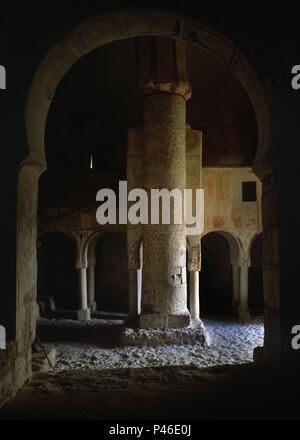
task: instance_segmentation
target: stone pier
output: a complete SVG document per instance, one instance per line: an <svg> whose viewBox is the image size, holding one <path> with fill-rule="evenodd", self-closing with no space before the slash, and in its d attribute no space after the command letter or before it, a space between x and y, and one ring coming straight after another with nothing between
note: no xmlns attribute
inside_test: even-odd
<svg viewBox="0 0 300 440"><path fill-rule="evenodd" d="M144 97L143 102L143 186L150 196L151 189L178 189L183 190L186 186L186 101L191 95L187 76L186 57L186 42L156 37L146 37L138 40L139 80L139 85ZM187 308L186 251L186 229L184 224L174 224L174 206L171 210L170 224L155 224L143 225L143 277L141 315L139 322L142 328L170 328L184 327L190 325L190 314Z"/></svg>

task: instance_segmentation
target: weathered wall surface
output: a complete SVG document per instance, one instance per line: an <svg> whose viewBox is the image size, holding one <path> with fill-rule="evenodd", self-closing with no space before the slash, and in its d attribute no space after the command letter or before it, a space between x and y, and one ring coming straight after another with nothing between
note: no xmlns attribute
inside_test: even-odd
<svg viewBox="0 0 300 440"><path fill-rule="evenodd" d="M251 240L255 235L261 231L261 183L250 168L233 168L203 168L203 183L205 198L205 225L204 234L216 230L222 230L230 232L240 239L245 249L248 249ZM243 201L242 194L242 182L256 182L257 197L257 201Z"/></svg>
<svg viewBox="0 0 300 440"><path fill-rule="evenodd" d="M201 147L202 139L201 132L192 130L187 126L187 187L194 188L201 186L204 188L205 199L204 210L204 236L210 232L217 231L226 232L238 239L242 251L239 257L248 259L250 265L250 247L253 240L261 231L261 183L249 167L201 167ZM142 234L140 226L112 225L101 226L97 224L95 217L96 207L84 212L74 211L68 207L44 209L39 232L57 230L68 232L82 230L101 234L106 241L105 234L115 232L128 233L128 250L130 257L128 262L123 262L119 270L116 264L116 258L103 255L96 264L96 296L100 306L110 305L111 311L117 310L119 305L123 304L122 311L126 311L126 305L128 301L128 281L125 277L124 267L128 277L127 268L139 265L136 261L140 241ZM139 136L133 137L133 133L138 134L139 128L129 131L128 170L129 188L140 185L139 180L142 176L142 156L139 147L141 140ZM256 184L256 201L243 201L242 182L252 182ZM121 279L116 288L112 288L117 278ZM189 237L189 241L195 238L199 244L200 237ZM192 251L189 259L194 260ZM231 261L238 255L231 255ZM202 258L202 264L207 263ZM192 269L188 264L188 270ZM228 272L231 277L231 269ZM124 281L120 282L123 276ZM112 248L115 244L111 243ZM228 280L227 284L232 281ZM190 245L194 244L194 240Z"/></svg>
<svg viewBox="0 0 300 440"><path fill-rule="evenodd" d="M11 342L7 344L6 350L0 350L0 407L16 394L20 388L31 376L31 346L25 345L20 353L18 353L16 343Z"/></svg>

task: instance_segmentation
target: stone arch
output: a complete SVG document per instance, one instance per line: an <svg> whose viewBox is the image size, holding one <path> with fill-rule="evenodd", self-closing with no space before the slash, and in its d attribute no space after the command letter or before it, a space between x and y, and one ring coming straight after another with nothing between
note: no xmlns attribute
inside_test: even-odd
<svg viewBox="0 0 300 440"><path fill-rule="evenodd" d="M214 235L222 237L223 242L218 241L213 245L223 246L227 242L226 248L223 249L222 258L222 264L220 260L220 252L215 253L215 249L212 246L211 241L207 242L208 247L203 247L204 253L202 274L200 271L200 293L208 290L210 294L203 297L202 302L204 306L208 307L210 313L214 310L222 315L225 310L228 314L236 313L240 304L240 280L239 275L240 271L240 267L245 261L245 252L243 248L242 242L238 236L232 231L217 229L213 229L204 233L201 239ZM218 268L216 276L211 277L212 264ZM206 261L205 256L211 256ZM200 304L201 302L201 294L200 296ZM203 287L203 282L206 287ZM223 288L220 290L219 286ZM212 255L214 256L212 260Z"/></svg>
<svg viewBox="0 0 300 440"><path fill-rule="evenodd" d="M92 233L87 231L82 231L68 230L60 227L54 226L55 227L45 228L38 233L38 238L43 236L44 234L52 232L60 232L65 234L70 237L73 241L76 249L76 267L78 268L87 266L87 252L89 240Z"/></svg>
<svg viewBox="0 0 300 440"><path fill-rule="evenodd" d="M89 258L94 258L94 254L95 248L99 239L104 235L110 233L122 233L126 234L126 231L123 227L119 228L117 224L115 227L111 228L109 226L103 230L94 231L90 233L86 240L84 244L84 250L87 256L87 260L89 260Z"/></svg>
<svg viewBox="0 0 300 440"><path fill-rule="evenodd" d="M48 111L56 89L61 80L75 62L92 50L116 40L147 35L153 35L183 39L207 50L219 58L240 81L251 101L257 122L258 136L258 146L253 168L260 180L267 179L267 187L273 186L274 180L273 171L266 158L267 149L270 137L271 117L262 88L253 69L236 45L223 35L194 19L180 14L141 9L124 11L103 12L89 18L76 26L50 49L36 71L29 93L25 113L25 119L29 154L20 165L18 177L17 214L17 259L16 263L17 279L17 310L16 341L24 341L24 331L27 336L28 347L34 338L36 293L36 257L38 178L46 168L44 140L45 127ZM274 308L278 302L276 299L271 302Z"/></svg>
<svg viewBox="0 0 300 440"><path fill-rule="evenodd" d="M243 249L241 241L233 232L225 230L221 230L217 229L219 230L210 230L204 233L201 238L205 237L206 236L211 233L217 233L223 236L227 241L229 246L231 258L231 262L232 264L236 264L238 265L243 252Z"/></svg>
<svg viewBox="0 0 300 440"><path fill-rule="evenodd" d="M250 241L249 246L248 252L250 256L251 253L251 250L256 239L259 237L263 235L263 231L258 231L258 232L254 234Z"/></svg>
<svg viewBox="0 0 300 440"><path fill-rule="evenodd" d="M35 74L29 93L25 114L29 153L30 158L46 165L44 142L45 125L49 108L57 87L64 76L78 60L91 51L106 44L122 39L148 35L154 35L172 38L180 38L203 48L219 58L237 78L243 86L251 101L257 122L258 136L258 145L255 163L257 172L261 178L272 171L265 158L270 136L270 114L261 85L253 69L237 46L222 34L190 17L177 14L157 11L130 10L126 11L105 12L91 17L76 26L66 35L52 47L39 66Z"/></svg>
<svg viewBox="0 0 300 440"><path fill-rule="evenodd" d="M44 229L39 232L38 231L37 238L38 240L44 236L45 235L54 232L56 232L64 234L71 238L74 242L74 245L76 245L76 241L75 238L71 232L67 230L59 228L52 228L48 229Z"/></svg>

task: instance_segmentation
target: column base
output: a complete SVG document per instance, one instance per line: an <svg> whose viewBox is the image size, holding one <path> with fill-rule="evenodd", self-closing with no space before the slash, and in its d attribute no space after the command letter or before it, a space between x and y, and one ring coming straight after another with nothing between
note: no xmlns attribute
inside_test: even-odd
<svg viewBox="0 0 300 440"><path fill-rule="evenodd" d="M208 347L210 344L210 338L201 320L195 320L197 321L192 321L188 327L176 328L147 328L149 329L142 328L124 327L121 337L122 346L147 346L189 344L195 344L200 347Z"/></svg>
<svg viewBox="0 0 300 440"><path fill-rule="evenodd" d="M250 317L250 312L248 308L243 308L239 307L238 310L238 315L239 319L244 320L248 320Z"/></svg>
<svg viewBox="0 0 300 440"><path fill-rule="evenodd" d="M232 302L232 307L234 311L238 314L238 310L240 307L240 301L238 299L234 299Z"/></svg>
<svg viewBox="0 0 300 440"><path fill-rule="evenodd" d="M88 308L86 309L79 309L77 312L77 318L79 321L83 321L90 320L91 318L90 309Z"/></svg>
<svg viewBox="0 0 300 440"><path fill-rule="evenodd" d="M89 304L89 307L90 311L97 311L97 303L95 300L93 303Z"/></svg>
<svg viewBox="0 0 300 440"><path fill-rule="evenodd" d="M139 318L139 327L146 329L152 329L175 328L181 328L188 327L191 322L190 314L180 315L155 314L142 314Z"/></svg>

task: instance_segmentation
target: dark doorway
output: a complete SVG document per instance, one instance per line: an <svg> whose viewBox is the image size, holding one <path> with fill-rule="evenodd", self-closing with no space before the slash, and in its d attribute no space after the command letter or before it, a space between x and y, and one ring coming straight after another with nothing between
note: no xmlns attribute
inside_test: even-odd
<svg viewBox="0 0 300 440"><path fill-rule="evenodd" d="M98 310L102 311L120 313L128 313L129 303L129 284L126 235L121 233L108 233L99 238L95 250L96 261L95 274L95 298L98 305Z"/></svg>
<svg viewBox="0 0 300 440"><path fill-rule="evenodd" d="M202 267L199 278L200 304L201 316L227 315L232 313L232 269L230 257L230 248L227 239L219 233L212 232L204 236L201 241L202 263Z"/></svg>
<svg viewBox="0 0 300 440"><path fill-rule="evenodd" d="M53 298L56 308L68 310L76 310L78 307L78 275L75 264L76 256L75 244L72 238L62 232L50 232L45 234L39 239L37 252L38 262L38 275L37 298L37 302L45 302L49 298Z"/></svg>

